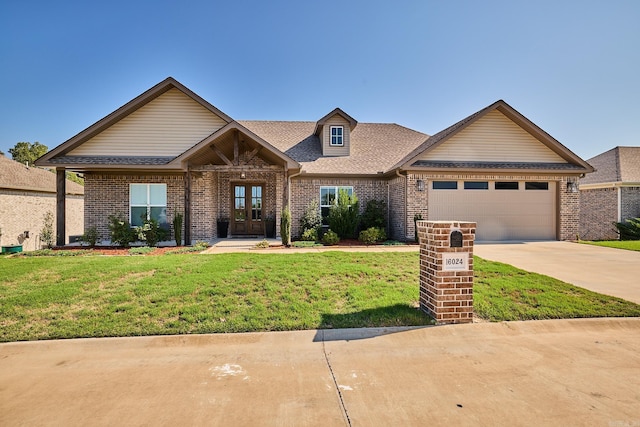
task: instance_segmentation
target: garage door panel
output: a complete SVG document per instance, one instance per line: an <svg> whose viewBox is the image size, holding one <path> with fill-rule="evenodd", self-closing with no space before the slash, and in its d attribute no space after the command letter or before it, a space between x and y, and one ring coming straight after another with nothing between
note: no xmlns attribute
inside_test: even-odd
<svg viewBox="0 0 640 427"><path fill-rule="evenodd" d="M492 182L487 190L464 190L461 184L457 190L429 190L429 219L434 220L454 220L473 221L477 223L476 240L515 240L556 239L556 184L550 181L548 190L524 190L524 183L520 184L520 190L495 190Z"/></svg>

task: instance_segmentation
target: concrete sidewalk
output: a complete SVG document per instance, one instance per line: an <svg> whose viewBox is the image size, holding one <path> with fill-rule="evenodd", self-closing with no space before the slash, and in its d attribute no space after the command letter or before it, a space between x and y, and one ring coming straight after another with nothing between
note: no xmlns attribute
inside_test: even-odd
<svg viewBox="0 0 640 427"><path fill-rule="evenodd" d="M185 425L229 426L252 425L370 426L375 425L538 425L545 426L638 425L640 421L640 319L585 319L462 325L419 328L365 329L48 341L0 344L0 426L37 425L96 426Z"/></svg>
<svg viewBox="0 0 640 427"><path fill-rule="evenodd" d="M539 242L518 242L490 244L486 243L477 243L474 247L474 254L482 258L509 264L521 269L550 276L558 279L592 291L625 299L640 304L640 252L561 241L541 241Z"/></svg>

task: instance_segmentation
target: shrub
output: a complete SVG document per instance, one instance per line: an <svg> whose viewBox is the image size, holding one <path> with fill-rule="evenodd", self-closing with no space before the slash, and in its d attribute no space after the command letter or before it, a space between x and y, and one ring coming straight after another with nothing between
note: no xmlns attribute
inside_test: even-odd
<svg viewBox="0 0 640 427"><path fill-rule="evenodd" d="M129 249L128 253L131 255L145 255L150 253L154 251L155 249L151 247L137 247Z"/></svg>
<svg viewBox="0 0 640 427"><path fill-rule="evenodd" d="M322 240L325 245L330 245L328 246L336 245L340 240L339 236L335 232L330 229L324 234L324 235Z"/></svg>
<svg viewBox="0 0 640 427"><path fill-rule="evenodd" d="M313 242L318 241L318 231L316 228L312 228L306 230L302 233L301 240L305 241L309 241Z"/></svg>
<svg viewBox="0 0 640 427"><path fill-rule="evenodd" d="M386 227L385 215L386 217L386 202L383 200L369 200L366 205L364 211L361 216L361 226L364 230L368 229L372 227L385 229Z"/></svg>
<svg viewBox="0 0 640 427"><path fill-rule="evenodd" d="M287 204L282 211L281 218L281 238L282 244L289 247L291 243L291 239L290 235L291 231L291 213L289 208Z"/></svg>
<svg viewBox="0 0 640 427"><path fill-rule="evenodd" d="M367 229L360 232L359 236L359 240L364 243L368 245L383 241L385 241L387 237L385 232L383 228L371 227Z"/></svg>
<svg viewBox="0 0 640 427"><path fill-rule="evenodd" d="M45 213L43 220L43 227L40 232L41 241L43 242L46 248L52 248L55 242L54 221L53 212L49 211Z"/></svg>
<svg viewBox="0 0 640 427"><path fill-rule="evenodd" d="M145 242L148 247L153 247L157 246L158 242L166 240L168 236L168 231L164 228L159 225L158 221L151 219L149 220L145 220L142 226L135 227L135 232L137 236L138 240Z"/></svg>
<svg viewBox="0 0 640 427"><path fill-rule="evenodd" d="M329 228L335 232L340 238L353 238L359 223L359 204L358 199L355 193L350 196L346 190L340 188L337 203L330 207L328 220L329 222Z"/></svg>
<svg viewBox="0 0 640 427"><path fill-rule="evenodd" d="M316 238L313 240L317 240L317 232L322 226L322 217L320 211L319 205L317 200L312 200L307 207L304 212L300 220L300 224L302 232L302 235L309 230L316 230ZM303 236L303 240L306 240Z"/></svg>
<svg viewBox="0 0 640 427"><path fill-rule="evenodd" d="M256 248L261 249L265 249L269 248L269 242L265 239L260 242L258 242L255 246Z"/></svg>
<svg viewBox="0 0 640 427"><path fill-rule="evenodd" d="M96 227L92 226L87 229L82 236L81 239L82 242L86 243L91 247L95 247L97 242L99 239L99 235Z"/></svg>
<svg viewBox="0 0 640 427"><path fill-rule="evenodd" d="M640 240L640 218L632 218L622 222L618 222L614 223L620 238L620 240Z"/></svg>
<svg viewBox="0 0 640 427"><path fill-rule="evenodd" d="M135 231L131 228L130 224L126 219L122 219L120 215L111 215L108 217L109 221L110 239L112 243L121 246L125 247L129 247L131 242L135 241L136 239Z"/></svg>
<svg viewBox="0 0 640 427"><path fill-rule="evenodd" d="M176 240L176 246L180 246L182 243L182 236L183 218L183 214L176 211L175 210L174 215L173 224L175 240Z"/></svg>

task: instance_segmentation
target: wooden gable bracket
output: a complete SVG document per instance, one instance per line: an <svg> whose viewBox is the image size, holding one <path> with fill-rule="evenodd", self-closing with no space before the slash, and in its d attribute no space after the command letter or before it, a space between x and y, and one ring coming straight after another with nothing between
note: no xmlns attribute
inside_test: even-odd
<svg viewBox="0 0 640 427"><path fill-rule="evenodd" d="M211 145L210 148L222 159L225 164L229 166L233 166L233 163L225 156L223 152L214 145Z"/></svg>
<svg viewBox="0 0 640 427"><path fill-rule="evenodd" d="M234 157L233 164L236 166L240 165L239 164L239 133L237 129L234 133Z"/></svg>
<svg viewBox="0 0 640 427"><path fill-rule="evenodd" d="M245 160L248 163L255 157L262 148L263 147L259 145L249 153Z"/></svg>

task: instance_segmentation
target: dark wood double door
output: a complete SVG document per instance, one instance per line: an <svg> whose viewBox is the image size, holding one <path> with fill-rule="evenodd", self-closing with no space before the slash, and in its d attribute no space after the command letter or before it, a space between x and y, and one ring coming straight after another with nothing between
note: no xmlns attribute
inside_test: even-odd
<svg viewBox="0 0 640 427"><path fill-rule="evenodd" d="M231 225L231 233L234 235L264 235L263 206L263 192L264 188L262 184L246 183L239 184L235 183L231 185L232 195L232 199L231 204L232 208Z"/></svg>

